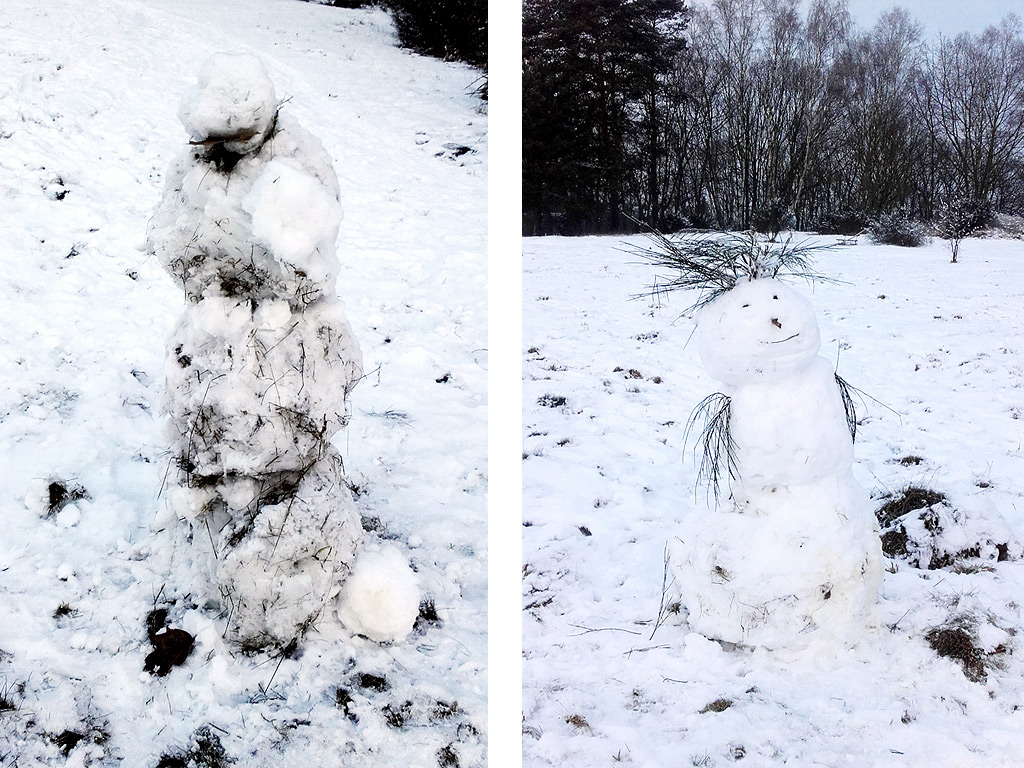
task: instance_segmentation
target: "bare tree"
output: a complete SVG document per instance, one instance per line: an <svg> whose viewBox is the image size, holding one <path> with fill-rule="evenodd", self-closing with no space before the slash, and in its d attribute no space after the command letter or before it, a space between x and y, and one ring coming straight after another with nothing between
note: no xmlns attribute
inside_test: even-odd
<svg viewBox="0 0 1024 768"><path fill-rule="evenodd" d="M922 80L923 114L939 160L949 168L952 188L944 192L968 199L990 201L1013 161L1024 148L1024 43L1021 25L1017 17L1010 15L997 27L989 27L980 37L964 33L952 39L943 37L928 57L925 75Z"/></svg>

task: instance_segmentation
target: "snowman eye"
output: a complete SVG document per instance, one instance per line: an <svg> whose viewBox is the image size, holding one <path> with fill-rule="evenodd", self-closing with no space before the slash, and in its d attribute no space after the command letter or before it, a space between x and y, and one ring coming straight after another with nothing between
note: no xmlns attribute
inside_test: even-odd
<svg viewBox="0 0 1024 768"><path fill-rule="evenodd" d="M773 298L774 300L778 300L778 296L777 295L773 295Z"/></svg>
<svg viewBox="0 0 1024 768"><path fill-rule="evenodd" d="M742 307L743 308L747 308L751 305L747 304L743 304Z"/></svg>

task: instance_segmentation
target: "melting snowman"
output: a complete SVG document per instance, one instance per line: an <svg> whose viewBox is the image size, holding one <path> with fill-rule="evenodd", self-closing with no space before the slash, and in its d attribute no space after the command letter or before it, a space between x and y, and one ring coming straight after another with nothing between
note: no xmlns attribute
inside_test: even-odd
<svg viewBox="0 0 1024 768"><path fill-rule="evenodd" d="M812 306L805 298L775 278L741 280L702 308L698 316L698 353L711 376L727 386L717 416L719 445L724 445L731 483L731 503L720 509L695 511L687 518L673 554L676 581L691 629L710 638L737 644L796 650L825 643L846 647L858 641L872 623L877 591L881 578L881 549L868 497L852 474L854 419L849 419L841 383L828 359L819 355L820 333Z"/></svg>

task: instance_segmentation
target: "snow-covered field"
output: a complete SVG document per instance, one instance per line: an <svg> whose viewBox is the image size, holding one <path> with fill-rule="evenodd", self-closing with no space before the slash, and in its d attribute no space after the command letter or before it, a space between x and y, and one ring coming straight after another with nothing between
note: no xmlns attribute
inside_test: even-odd
<svg viewBox="0 0 1024 768"><path fill-rule="evenodd" d="M96 2L5 0L0 18L0 574L0 765L19 765L243 765L482 765L486 740L486 211L487 115L472 92L480 72L400 51L389 18L380 10L344 10L290 0L100 0ZM236 654L221 638L223 619L182 601L166 605L173 590L168 531L160 528L161 492L171 461L161 413L166 338L185 301L182 291L143 248L148 221L161 197L165 171L189 138L177 118L178 101L209 54L220 50L261 55L289 114L324 143L339 176L344 217L338 247L342 267L337 289L363 353L366 375L351 395L351 426L336 438L365 524L409 557L438 618L421 622L406 642L381 645L347 633L332 615L324 618L292 657ZM175 625L197 636L187 663L160 678L142 671L150 649L145 618L154 607L167 607ZM84 497L48 516L51 483Z"/></svg>
<svg viewBox="0 0 1024 768"><path fill-rule="evenodd" d="M902 520L910 541L937 548L916 558L887 559L880 601L881 628L848 652L797 654L726 647L689 631L683 610L673 614L664 556L686 513L715 503L696 483L697 463L682 434L692 407L721 387L706 374L692 342L693 318L682 314L696 296L681 294L633 299L654 281L656 270L622 249L643 238L546 238L524 240L523 491L524 765L756 766L1015 766L1024 750L1024 559L1024 314L1024 241L968 239L955 266L943 241L916 250L861 244L819 254L814 266L842 284L796 285L815 305L822 331L822 350L848 382L865 393L858 405L855 477L873 495L872 508L911 485L945 494L926 524L919 509ZM925 637L935 628L970 638L964 662L939 656ZM961 555L929 571L928 558L945 552Z"/></svg>

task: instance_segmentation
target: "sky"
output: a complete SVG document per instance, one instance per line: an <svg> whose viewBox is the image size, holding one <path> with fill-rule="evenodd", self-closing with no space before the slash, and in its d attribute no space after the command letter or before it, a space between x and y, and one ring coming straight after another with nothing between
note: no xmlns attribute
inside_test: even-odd
<svg viewBox="0 0 1024 768"><path fill-rule="evenodd" d="M997 24L1007 13L1015 12L1024 18L1024 8L1019 0L905 0L898 2L891 0L848 0L848 7L858 27L870 28L884 12L896 5L902 6L925 27L925 38L932 38L940 34L954 36L962 32L980 33L988 26Z"/></svg>

